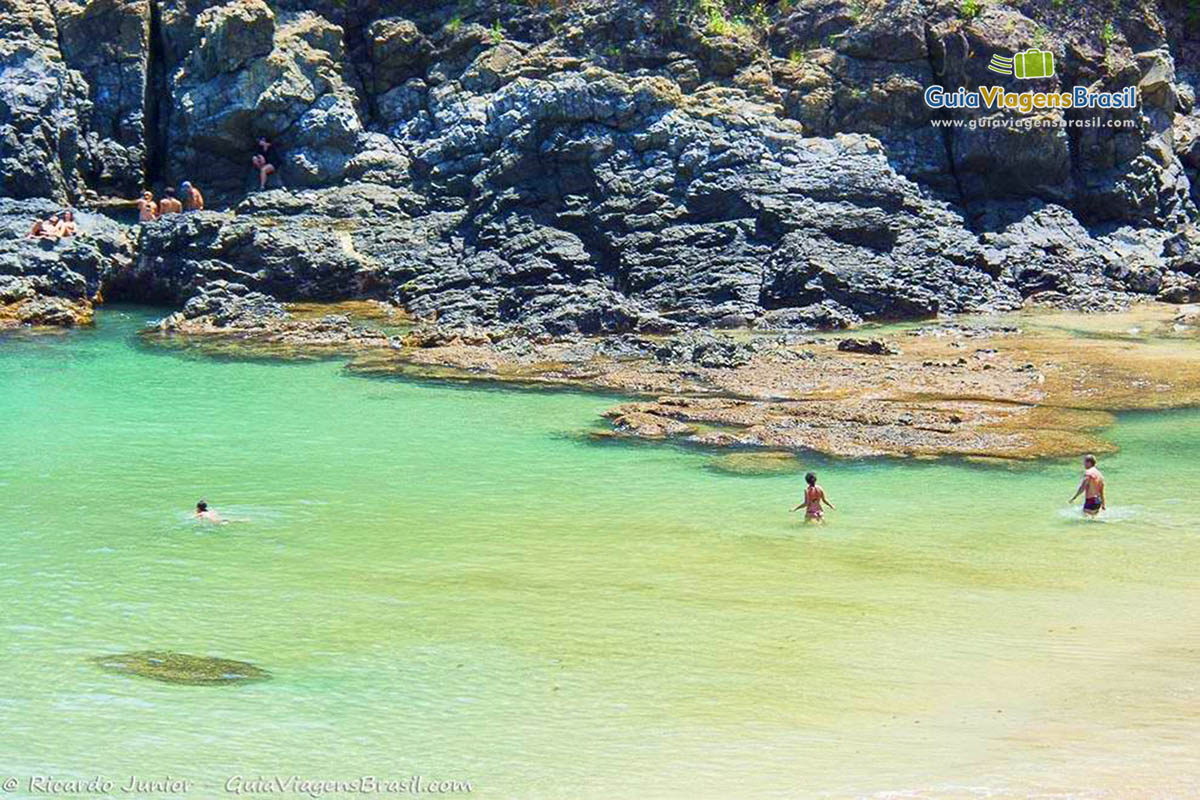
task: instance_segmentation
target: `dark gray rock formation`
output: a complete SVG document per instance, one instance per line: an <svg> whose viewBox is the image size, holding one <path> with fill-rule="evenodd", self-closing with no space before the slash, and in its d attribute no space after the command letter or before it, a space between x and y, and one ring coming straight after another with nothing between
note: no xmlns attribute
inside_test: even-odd
<svg viewBox="0 0 1200 800"><path fill-rule="evenodd" d="M105 253L94 269L108 295L183 305L218 280L283 300L388 299L445 326L520 327L531 336L620 331L669 332L681 327L844 328L865 320L1015 308L1030 300L1077 306L1121 304L1137 294L1186 303L1196 292L1195 198L1200 159L1200 119L1195 102L1200 32L1172 2L1114 9L1022 3L978 7L933 0L804 0L782 3L580 0L570 3L214 0L0 0L0 196L76 201L192 179L218 209L139 225L134 252ZM922 99L926 86L973 88L998 79L986 71L989 57L1036 46L1054 51L1061 69L1037 89L1138 87L1141 108L1096 118L1132 120L1132 127L1002 128L980 125L1008 112L931 111ZM271 138L277 171L261 194L249 162L258 136ZM23 276L32 269L8 259L0 273Z"/></svg>
<svg viewBox="0 0 1200 800"><path fill-rule="evenodd" d="M91 301L101 290L106 281L131 263L133 244L128 228L101 215L77 213L78 234L60 239L28 238L33 221L59 212L63 208L47 200L16 201L0 197L0 327L7 322L68 326L91 321Z"/></svg>
<svg viewBox="0 0 1200 800"><path fill-rule="evenodd" d="M880 339L847 338L839 341L836 348L842 352L857 353L871 355L895 355L900 352L892 345Z"/></svg>

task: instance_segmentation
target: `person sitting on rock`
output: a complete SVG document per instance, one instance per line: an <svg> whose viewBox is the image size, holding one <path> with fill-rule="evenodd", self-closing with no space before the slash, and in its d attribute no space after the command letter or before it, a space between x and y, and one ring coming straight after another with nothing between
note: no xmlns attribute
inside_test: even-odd
<svg viewBox="0 0 1200 800"><path fill-rule="evenodd" d="M56 215L52 215L44 219L39 218L35 221L28 236L31 238L54 238L58 235L57 231L58 219Z"/></svg>
<svg viewBox="0 0 1200 800"><path fill-rule="evenodd" d="M189 181L184 181L181 185L183 197L183 206L186 211L200 211L204 209L204 198L198 189Z"/></svg>
<svg viewBox="0 0 1200 800"><path fill-rule="evenodd" d="M60 237L71 237L77 234L77 227L73 211L69 209L63 211L61 218L57 226L57 235Z"/></svg>
<svg viewBox="0 0 1200 800"><path fill-rule="evenodd" d="M159 205L159 214L160 218L168 214L179 213L183 211L183 205L176 196L175 191L173 187L167 187L164 191L164 196Z"/></svg>
<svg viewBox="0 0 1200 800"><path fill-rule="evenodd" d="M151 222L158 218L158 207L156 202L154 201L152 192L148 190L143 192L142 197L138 200L137 205L139 217L139 222Z"/></svg>
<svg viewBox="0 0 1200 800"><path fill-rule="evenodd" d="M273 158L272 151L273 143L264 137L260 137L257 142L257 151L252 159L252 163L259 173L259 178L260 190L264 190L269 175L273 174L277 170L272 162Z"/></svg>

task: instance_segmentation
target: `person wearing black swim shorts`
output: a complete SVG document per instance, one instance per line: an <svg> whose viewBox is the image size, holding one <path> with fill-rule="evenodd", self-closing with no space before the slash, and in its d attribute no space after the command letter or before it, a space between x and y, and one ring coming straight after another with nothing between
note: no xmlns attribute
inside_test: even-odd
<svg viewBox="0 0 1200 800"><path fill-rule="evenodd" d="M1075 494L1069 502L1073 504L1080 494L1084 494L1085 499L1083 507L1083 513L1090 518L1096 517L1101 511L1106 509L1105 488L1105 480L1103 475L1096 467L1097 462L1094 455L1088 454L1083 458L1084 470L1083 478Z"/></svg>

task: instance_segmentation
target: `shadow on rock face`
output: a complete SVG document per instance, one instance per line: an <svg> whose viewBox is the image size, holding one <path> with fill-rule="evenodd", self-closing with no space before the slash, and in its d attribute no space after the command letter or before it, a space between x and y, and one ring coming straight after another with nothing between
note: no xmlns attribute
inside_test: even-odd
<svg viewBox="0 0 1200 800"><path fill-rule="evenodd" d="M216 685L233 684L267 680L272 677L269 672L246 662L163 651L140 651L130 653L114 654L97 657L91 660L106 671L148 678L167 683L186 685Z"/></svg>

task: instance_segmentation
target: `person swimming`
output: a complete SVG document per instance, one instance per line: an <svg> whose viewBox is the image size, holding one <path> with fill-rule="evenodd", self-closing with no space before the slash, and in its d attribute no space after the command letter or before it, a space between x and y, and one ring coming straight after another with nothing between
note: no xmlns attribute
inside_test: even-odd
<svg viewBox="0 0 1200 800"><path fill-rule="evenodd" d="M815 473L809 472L805 477L807 485L804 496L804 502L792 509L792 513L805 507L805 521L819 523L824 522L822 503L831 509L835 509L834 505L828 500L822 487L818 484Z"/></svg>
<svg viewBox="0 0 1200 800"><path fill-rule="evenodd" d="M1094 519L1102 510L1106 510L1105 481L1103 474L1096 467L1097 461L1093 454L1084 455L1083 463L1084 467L1083 479L1068 504L1073 504L1080 494L1084 494L1083 514Z"/></svg>
<svg viewBox="0 0 1200 800"><path fill-rule="evenodd" d="M201 499L196 505L195 518L214 523L221 524L226 521L215 511L209 509L206 500Z"/></svg>

